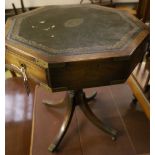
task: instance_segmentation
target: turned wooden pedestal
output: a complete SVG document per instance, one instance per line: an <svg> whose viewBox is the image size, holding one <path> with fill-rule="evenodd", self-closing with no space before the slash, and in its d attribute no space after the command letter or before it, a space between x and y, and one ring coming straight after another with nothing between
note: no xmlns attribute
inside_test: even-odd
<svg viewBox="0 0 155 155"><path fill-rule="evenodd" d="M93 99L94 99L97 94L98 93L95 93L91 96L90 97L86 97L85 92L84 94L83 90L74 90L69 92L64 101L65 103L67 100L67 111L63 122L58 134L53 142L49 147L49 151L53 152L56 151L66 132L68 128L70 123L76 106L79 106L80 108L88 119L96 126L105 132L111 135L112 136L112 140L115 140L117 135L117 130L113 129L114 128L109 127L99 120L93 113L89 107L88 102ZM45 101L47 102L42 102L48 106L58 106L63 103L53 103L49 101Z"/></svg>

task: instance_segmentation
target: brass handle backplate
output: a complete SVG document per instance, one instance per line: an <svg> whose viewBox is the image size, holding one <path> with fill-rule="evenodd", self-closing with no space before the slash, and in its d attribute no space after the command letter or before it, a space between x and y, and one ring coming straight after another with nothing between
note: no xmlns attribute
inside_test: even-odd
<svg viewBox="0 0 155 155"><path fill-rule="evenodd" d="M29 95L30 91L30 88L27 76L26 71L26 65L25 64L21 64L21 66L19 67L13 64L9 65L10 64L6 64L6 68L7 68L16 72L17 72L23 76L25 90L26 90L27 95Z"/></svg>

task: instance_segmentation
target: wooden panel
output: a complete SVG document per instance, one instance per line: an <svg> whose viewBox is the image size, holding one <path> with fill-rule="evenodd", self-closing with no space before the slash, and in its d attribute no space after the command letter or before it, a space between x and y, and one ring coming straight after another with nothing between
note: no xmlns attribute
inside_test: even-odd
<svg viewBox="0 0 155 155"><path fill-rule="evenodd" d="M134 51L130 57L130 63L128 67L128 72L129 70L128 77L130 75L136 66L140 61L142 61L143 58L145 53L146 53L147 47L147 45L148 37L146 38L145 39L138 48Z"/></svg>
<svg viewBox="0 0 155 155"><path fill-rule="evenodd" d="M83 62L65 63L53 65L53 63L49 68L50 73L49 73L48 77L52 77L49 79L51 82L51 86L53 90L58 89L77 89L91 87L97 86L106 85L117 83L119 83L126 80L127 76L126 74L127 66L128 61L115 61L112 59L108 59L110 60L87 61Z"/></svg>

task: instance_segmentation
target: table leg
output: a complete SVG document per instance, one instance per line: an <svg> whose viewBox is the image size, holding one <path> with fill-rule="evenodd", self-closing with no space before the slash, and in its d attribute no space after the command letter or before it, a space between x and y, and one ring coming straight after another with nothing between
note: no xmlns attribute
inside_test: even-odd
<svg viewBox="0 0 155 155"><path fill-rule="evenodd" d="M52 107L64 107L66 102L67 102L67 101L69 97L67 93L64 99L63 99L59 102L54 102L50 100L45 99L41 102L47 106Z"/></svg>
<svg viewBox="0 0 155 155"><path fill-rule="evenodd" d="M105 132L111 135L112 135L112 139L115 140L117 135L118 131L117 131L114 129L110 127L109 127L102 122L102 121L98 119L89 107L87 100L86 101L85 96L84 92L80 94L79 99L79 105L81 109L87 118L96 126Z"/></svg>
<svg viewBox="0 0 155 155"><path fill-rule="evenodd" d="M68 104L65 118L59 131L59 132L54 141L49 147L48 150L52 152L56 151L65 134L66 133L71 121L74 111L76 106L79 105L81 109L88 119L95 125L103 131L111 135L112 135L112 140L115 140L118 132L114 129L106 125L96 117L94 113L93 113L89 107L88 102L96 96L96 93L94 93L91 97L87 98L84 93L83 90L79 90L75 91L70 91L70 92L67 97L65 101L69 103ZM47 105L54 106L59 104L53 104L44 103Z"/></svg>
<svg viewBox="0 0 155 155"><path fill-rule="evenodd" d="M75 108L76 104L75 106L74 97L74 95L70 93L68 97L69 102L68 103L66 114L65 118L61 127L58 134L55 139L53 143L49 146L48 150L52 152L56 151L65 134L70 124Z"/></svg>
<svg viewBox="0 0 155 155"><path fill-rule="evenodd" d="M91 101L92 100L96 97L97 93L98 92L94 92L91 96L86 97L87 102Z"/></svg>

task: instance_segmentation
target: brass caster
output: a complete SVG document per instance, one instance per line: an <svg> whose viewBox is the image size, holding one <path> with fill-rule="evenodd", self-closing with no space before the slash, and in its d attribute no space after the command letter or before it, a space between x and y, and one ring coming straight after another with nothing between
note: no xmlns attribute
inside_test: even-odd
<svg viewBox="0 0 155 155"><path fill-rule="evenodd" d="M95 99L96 95L97 97L97 92L95 92L90 96L86 97L86 101L88 102L94 99Z"/></svg>
<svg viewBox="0 0 155 155"><path fill-rule="evenodd" d="M56 145L55 144L51 144L48 148L49 151L51 152L55 152L56 150Z"/></svg>

